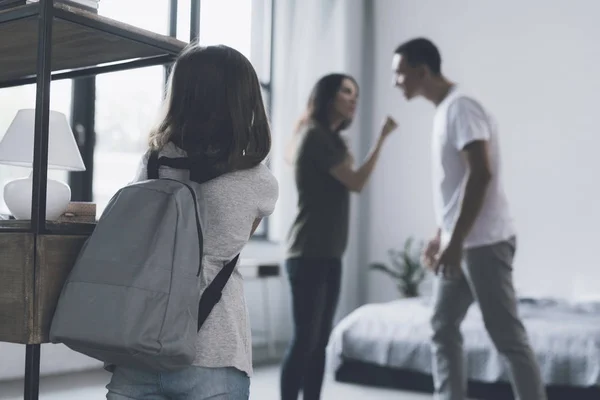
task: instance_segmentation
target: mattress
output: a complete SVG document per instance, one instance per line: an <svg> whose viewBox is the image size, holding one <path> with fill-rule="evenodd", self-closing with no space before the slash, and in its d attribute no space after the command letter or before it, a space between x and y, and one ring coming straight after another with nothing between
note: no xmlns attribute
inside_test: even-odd
<svg viewBox="0 0 600 400"><path fill-rule="evenodd" d="M340 321L332 333L328 347L328 364L330 369L336 371L345 359L429 374L432 368L430 344L431 330L429 323L431 307L428 299L416 298L362 306ZM519 313L527 330L535 354L539 362L544 382L548 385L561 385L581 387L599 386L600 382L600 302L571 303L552 299L519 299ZM508 382L508 370L501 356L495 349L484 327L479 308L475 303L469 310L461 327L467 364L468 379L487 383Z"/></svg>

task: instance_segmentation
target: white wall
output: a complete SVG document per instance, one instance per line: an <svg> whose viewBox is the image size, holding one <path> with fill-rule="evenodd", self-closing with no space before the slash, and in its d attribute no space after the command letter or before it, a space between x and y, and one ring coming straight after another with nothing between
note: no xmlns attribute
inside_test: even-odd
<svg viewBox="0 0 600 400"><path fill-rule="evenodd" d="M426 238L434 231L429 174L429 139L433 107L423 101L406 103L391 85L391 53L400 42L416 36L426 36L438 44L442 53L444 71L449 77L474 93L497 118L500 126L504 166L504 179L519 233L515 273L516 286L522 294L573 296L600 295L600 267L597 256L598 230L600 223L598 173L600 169L598 115L600 84L597 71L600 63L600 27L597 23L600 4L592 1L527 0L482 1L478 0L379 0L375 3L373 44L375 54L370 78L374 88L371 128L389 111L400 121L400 133L393 138L369 187L369 196L362 208L369 218L362 237L367 243L365 260L385 260L387 248L401 245L408 235ZM384 301L396 297L396 291L386 278L370 273L367 288L366 301Z"/></svg>

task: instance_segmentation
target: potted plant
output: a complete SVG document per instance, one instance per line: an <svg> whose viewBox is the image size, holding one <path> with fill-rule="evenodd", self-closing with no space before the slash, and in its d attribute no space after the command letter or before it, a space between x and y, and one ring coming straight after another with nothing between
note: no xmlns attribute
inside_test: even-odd
<svg viewBox="0 0 600 400"><path fill-rule="evenodd" d="M374 270L378 270L387 274L395 281L398 288L404 297L410 298L419 296L419 286L425 277L425 269L421 262L421 252L423 248L422 242L418 245L416 251L413 247L414 239L410 237L405 241L404 250L398 250L392 249L388 251L391 263L391 265L380 263L371 263L370 268Z"/></svg>

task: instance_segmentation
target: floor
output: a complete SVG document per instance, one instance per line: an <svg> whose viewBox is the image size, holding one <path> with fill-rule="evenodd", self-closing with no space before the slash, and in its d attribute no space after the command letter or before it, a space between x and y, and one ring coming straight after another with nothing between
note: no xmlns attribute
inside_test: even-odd
<svg viewBox="0 0 600 400"><path fill-rule="evenodd" d="M104 387L108 382L109 374L101 369L63 376L43 377L40 383L40 400L88 400L105 399L106 391ZM379 400L420 400L431 399L431 395L401 392L396 390L389 390L372 388L340 383L328 379L324 386L323 399L344 400L360 399ZM278 400L278 376L279 370L278 366L260 366L255 369L255 375L252 380L250 400ZM0 382L0 400L23 400L22 388L23 384L22 380L12 382Z"/></svg>

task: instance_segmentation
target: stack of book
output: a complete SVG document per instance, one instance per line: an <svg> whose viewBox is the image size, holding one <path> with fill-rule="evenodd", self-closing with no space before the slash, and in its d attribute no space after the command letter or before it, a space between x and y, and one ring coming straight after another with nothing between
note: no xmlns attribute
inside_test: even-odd
<svg viewBox="0 0 600 400"><path fill-rule="evenodd" d="M70 202L65 212L59 217L58 221L62 222L93 223L96 222L96 204L91 202Z"/></svg>
<svg viewBox="0 0 600 400"><path fill-rule="evenodd" d="M99 0L54 0L55 3L63 3L68 5L86 10L94 13L98 13ZM39 2L39 0L0 0L0 11L6 9L12 8L17 6Z"/></svg>
<svg viewBox="0 0 600 400"><path fill-rule="evenodd" d="M100 0L54 0L55 3L60 2L74 7L81 8L94 13L98 13L98 6ZM34 3L39 2L39 0L25 0L29 3Z"/></svg>
<svg viewBox="0 0 600 400"><path fill-rule="evenodd" d="M21 5L25 4L25 0L0 0L0 11L11 8Z"/></svg>

